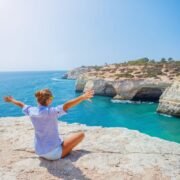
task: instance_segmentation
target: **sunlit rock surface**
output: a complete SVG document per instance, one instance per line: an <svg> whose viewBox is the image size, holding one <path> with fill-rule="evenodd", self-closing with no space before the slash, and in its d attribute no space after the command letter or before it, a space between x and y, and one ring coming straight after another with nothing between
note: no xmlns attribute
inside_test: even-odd
<svg viewBox="0 0 180 180"><path fill-rule="evenodd" d="M180 117L180 76L178 79L174 81L174 82L171 86L166 89L160 98L159 105L157 111L161 113L167 114L175 116Z"/></svg>
<svg viewBox="0 0 180 180"><path fill-rule="evenodd" d="M54 161L49 161L38 157L34 152L33 142L34 131L33 127L28 117L9 117L0 119L0 176L2 180L27 179L35 179L40 180L49 179L53 180L64 179L76 179L80 180L87 179L102 180L106 179L129 180L142 180L146 179L151 180L164 180L168 179L175 180L180 179L180 144L163 140L140 133L137 131L129 130L125 128L112 128L90 127L78 124L67 124L63 122L59 122L59 132L65 139L69 134L80 131L85 131L85 138L82 143L77 146L66 158Z"/></svg>

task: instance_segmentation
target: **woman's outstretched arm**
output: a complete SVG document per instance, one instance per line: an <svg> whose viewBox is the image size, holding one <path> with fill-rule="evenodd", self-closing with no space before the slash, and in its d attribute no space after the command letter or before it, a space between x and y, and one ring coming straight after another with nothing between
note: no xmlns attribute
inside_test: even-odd
<svg viewBox="0 0 180 180"><path fill-rule="evenodd" d="M66 111L70 108L74 106L79 104L80 103L85 100L87 100L93 97L94 93L94 90L89 90L85 92L85 93L78 97L74 99L68 101L64 104L63 109Z"/></svg>
<svg viewBox="0 0 180 180"><path fill-rule="evenodd" d="M18 101L11 96L6 96L5 98L4 96L4 101L7 102L14 104L22 108L23 108L25 104L23 103L24 102Z"/></svg>

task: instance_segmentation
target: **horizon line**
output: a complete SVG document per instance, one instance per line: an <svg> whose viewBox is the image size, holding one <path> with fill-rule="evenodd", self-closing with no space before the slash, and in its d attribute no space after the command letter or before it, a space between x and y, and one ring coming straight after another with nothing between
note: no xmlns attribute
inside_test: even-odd
<svg viewBox="0 0 180 180"><path fill-rule="evenodd" d="M139 58L131 60L129 59L130 60L125 60L121 62L116 62L112 63L114 62L108 63L104 62L104 64L98 65L83 65L71 68L64 70L66 69L38 69L32 70L34 69L19 70L21 69L13 70L0 70L0 74L2 72L43 72L47 71L45 72L50 71L69 71L79 67L86 66L84 67L93 66L102 66L106 64L110 65L113 64L118 64L116 63L121 64L126 63L130 61L135 61L146 58L150 60L150 61L153 60L156 62L160 62L161 60L162 59L163 59L167 62L168 62L168 58L162 58L159 60L160 59L156 60L158 59L151 59L147 57L141 57L143 58ZM178 62L180 61L179 59L176 59L172 58L173 61Z"/></svg>
<svg viewBox="0 0 180 180"><path fill-rule="evenodd" d="M2 70L4 71L0 70L0 74L2 72L44 72L57 71L69 71L67 70Z"/></svg>

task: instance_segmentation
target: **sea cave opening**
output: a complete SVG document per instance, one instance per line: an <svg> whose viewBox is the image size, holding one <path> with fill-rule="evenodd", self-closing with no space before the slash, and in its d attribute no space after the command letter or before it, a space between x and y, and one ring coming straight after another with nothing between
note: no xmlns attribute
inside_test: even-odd
<svg viewBox="0 0 180 180"><path fill-rule="evenodd" d="M104 89L104 95L108 96L113 97L117 94L115 88L110 84L106 84L105 88Z"/></svg>
<svg viewBox="0 0 180 180"><path fill-rule="evenodd" d="M135 95L132 99L134 101L141 101L154 102L158 102L160 97L162 93L162 90L158 88L156 88L144 87L140 89Z"/></svg>

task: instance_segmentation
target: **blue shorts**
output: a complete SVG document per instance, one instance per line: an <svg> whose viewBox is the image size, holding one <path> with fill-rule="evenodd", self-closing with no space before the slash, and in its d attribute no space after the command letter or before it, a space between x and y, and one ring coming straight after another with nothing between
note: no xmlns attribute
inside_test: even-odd
<svg viewBox="0 0 180 180"><path fill-rule="evenodd" d="M57 160L61 158L62 154L62 145L59 146L53 150L45 154L40 155L40 157L42 157L48 160Z"/></svg>

